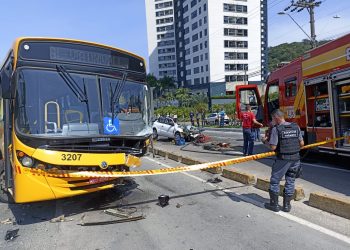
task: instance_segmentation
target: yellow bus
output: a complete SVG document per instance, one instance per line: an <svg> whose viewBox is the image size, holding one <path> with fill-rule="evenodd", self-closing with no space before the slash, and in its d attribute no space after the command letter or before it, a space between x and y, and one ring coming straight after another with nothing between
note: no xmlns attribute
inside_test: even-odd
<svg viewBox="0 0 350 250"><path fill-rule="evenodd" d="M146 69L144 59L129 52L108 46L84 41L65 39L28 37L17 39L1 67L0 78L0 195L0 201L22 203L63 198L115 187L121 179L115 178L76 178L52 176L40 173L56 171L128 171L130 167L140 165L140 158L145 152L152 133L151 122L150 90L146 83Z"/></svg>

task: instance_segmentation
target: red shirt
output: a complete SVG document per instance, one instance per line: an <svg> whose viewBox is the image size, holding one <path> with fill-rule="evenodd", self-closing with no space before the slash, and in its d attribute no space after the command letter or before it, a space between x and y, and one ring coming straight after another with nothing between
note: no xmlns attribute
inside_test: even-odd
<svg viewBox="0 0 350 250"><path fill-rule="evenodd" d="M253 112L243 112L241 113L242 127L245 128L252 128L253 126L253 121L255 118L255 116Z"/></svg>

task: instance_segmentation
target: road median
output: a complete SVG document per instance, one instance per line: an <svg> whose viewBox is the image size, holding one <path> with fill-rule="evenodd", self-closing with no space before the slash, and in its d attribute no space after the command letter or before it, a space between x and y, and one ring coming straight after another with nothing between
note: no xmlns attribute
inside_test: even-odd
<svg viewBox="0 0 350 250"><path fill-rule="evenodd" d="M339 196L331 195L324 193L318 192L314 192L310 194L309 203L309 205L316 208L345 218L350 219L350 198L344 198Z"/></svg>

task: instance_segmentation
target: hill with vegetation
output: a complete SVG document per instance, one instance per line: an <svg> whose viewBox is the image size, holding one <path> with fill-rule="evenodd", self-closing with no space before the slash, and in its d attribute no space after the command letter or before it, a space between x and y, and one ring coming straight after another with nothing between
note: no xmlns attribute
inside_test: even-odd
<svg viewBox="0 0 350 250"><path fill-rule="evenodd" d="M276 69L278 64L282 62L289 62L304 54L304 53L312 48L309 40L306 39L300 42L286 43L271 47L269 47L269 71L271 72ZM323 41L319 41L318 45L321 45L329 41L325 40Z"/></svg>

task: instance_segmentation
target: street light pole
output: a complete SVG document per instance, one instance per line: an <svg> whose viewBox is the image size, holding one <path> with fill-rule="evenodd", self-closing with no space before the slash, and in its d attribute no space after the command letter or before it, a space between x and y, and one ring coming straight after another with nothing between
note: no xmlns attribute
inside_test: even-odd
<svg viewBox="0 0 350 250"><path fill-rule="evenodd" d="M311 41L312 41L312 37L308 36L310 35L308 34L307 33L296 21L289 13L284 12L280 12L277 14L282 15L288 15L291 19L300 29L310 40Z"/></svg>
<svg viewBox="0 0 350 250"><path fill-rule="evenodd" d="M308 36L311 42L311 44L313 48L317 47L316 35L315 28L315 15L314 10L317 6L318 8L322 2L323 1L319 1L317 2L314 0L299 0L295 2L294 0L291 0L291 4L286 8L284 10L285 12L281 12L277 14L288 14L292 19L298 26L300 28L301 28L299 24L297 24L295 20L287 13L286 13L290 8L292 12L293 12L297 10L297 12L302 12L305 8L308 12L310 17L310 28L311 36L312 37ZM302 29L304 33L306 32Z"/></svg>

